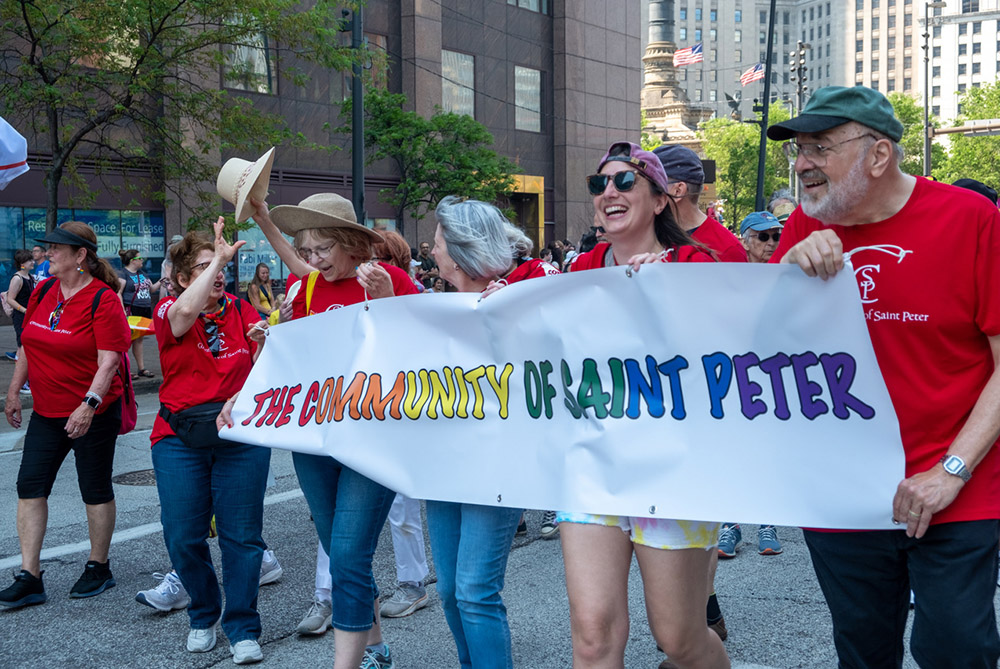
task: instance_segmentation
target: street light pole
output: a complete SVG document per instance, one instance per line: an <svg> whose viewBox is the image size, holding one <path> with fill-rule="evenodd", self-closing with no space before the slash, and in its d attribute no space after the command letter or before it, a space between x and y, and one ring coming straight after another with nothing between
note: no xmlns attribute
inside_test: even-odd
<svg viewBox="0 0 1000 669"><path fill-rule="evenodd" d="M924 32L922 36L924 40L923 48L924 52L924 74L925 78L924 87L924 143L923 176L929 177L931 170L931 128L929 119L930 99L930 39L931 35L930 24L930 8L944 8L947 3L942 1L925 3Z"/></svg>
<svg viewBox="0 0 1000 669"><path fill-rule="evenodd" d="M811 45L797 39L796 50L789 52L791 79L796 85L796 108L793 112L793 117L796 113L801 113L804 101L804 96L809 87L805 84L808 80L808 68L806 64L806 51L811 49ZM793 191L794 197L798 200L800 196L800 184L798 180L790 177L790 185ZM790 174L794 174L794 161L790 162Z"/></svg>

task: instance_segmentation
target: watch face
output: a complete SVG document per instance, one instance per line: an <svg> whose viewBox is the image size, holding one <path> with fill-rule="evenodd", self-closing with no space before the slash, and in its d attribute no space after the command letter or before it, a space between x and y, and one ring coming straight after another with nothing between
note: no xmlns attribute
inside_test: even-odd
<svg viewBox="0 0 1000 669"><path fill-rule="evenodd" d="M962 467L961 461L953 457L949 457L944 463L944 469L949 473L953 474L957 474Z"/></svg>

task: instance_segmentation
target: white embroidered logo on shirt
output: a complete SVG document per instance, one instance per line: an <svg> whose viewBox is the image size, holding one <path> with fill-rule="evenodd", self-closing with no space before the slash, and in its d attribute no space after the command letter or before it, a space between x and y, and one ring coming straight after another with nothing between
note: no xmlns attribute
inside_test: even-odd
<svg viewBox="0 0 1000 669"><path fill-rule="evenodd" d="M858 284L862 303L869 304L879 301L877 297L873 295L876 287L876 278L881 270L881 264L871 263L855 267L854 271ZM862 251L876 251L888 254L897 258L897 264L901 263L906 256L914 252L895 245L881 244L879 245L857 247L844 255L845 262L850 260L854 255Z"/></svg>

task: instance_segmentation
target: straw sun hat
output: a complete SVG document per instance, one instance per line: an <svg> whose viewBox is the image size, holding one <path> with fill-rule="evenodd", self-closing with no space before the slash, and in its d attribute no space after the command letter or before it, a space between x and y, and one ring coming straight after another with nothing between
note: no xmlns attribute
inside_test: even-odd
<svg viewBox="0 0 1000 669"><path fill-rule="evenodd" d="M249 201L249 195L263 202L267 197L270 175L275 150L273 146L260 158L252 162L238 158L232 158L224 164L217 178L217 191L224 200L234 205L236 212L236 223L242 223L254 214L254 207Z"/></svg>
<svg viewBox="0 0 1000 669"><path fill-rule="evenodd" d="M302 230L324 228L344 228L364 233L374 242L382 241L382 237L376 232L358 223L352 203L343 197L333 193L317 193L306 198L297 205L278 205L270 211L271 220L284 233L291 236Z"/></svg>

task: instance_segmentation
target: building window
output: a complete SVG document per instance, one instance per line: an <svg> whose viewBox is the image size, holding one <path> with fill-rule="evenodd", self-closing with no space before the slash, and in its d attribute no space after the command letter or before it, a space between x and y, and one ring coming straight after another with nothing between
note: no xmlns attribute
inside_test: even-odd
<svg viewBox="0 0 1000 669"><path fill-rule="evenodd" d="M887 69L890 70L894 70L896 66L895 63L895 58L890 56L887 60Z"/></svg>
<svg viewBox="0 0 1000 669"><path fill-rule="evenodd" d="M717 91L713 89L709 91L709 101L713 102L717 101Z"/></svg>
<svg viewBox="0 0 1000 669"><path fill-rule="evenodd" d="M979 0L962 0L962 13L979 12Z"/></svg>
<svg viewBox="0 0 1000 669"><path fill-rule="evenodd" d="M975 62L973 63L972 64L972 74L979 74L981 70L981 66L979 62Z"/></svg>
<svg viewBox="0 0 1000 669"><path fill-rule="evenodd" d="M887 47L890 51L891 50L895 49L896 44L896 40L895 36L890 35L887 39Z"/></svg>
<svg viewBox="0 0 1000 669"><path fill-rule="evenodd" d="M686 8L681 8L679 11L679 19L682 20L687 20L687 8L685 7Z"/></svg>
<svg viewBox="0 0 1000 669"><path fill-rule="evenodd" d="M856 19L856 32L862 32L864 29L864 24L863 19L858 18L860 19Z"/></svg>
<svg viewBox="0 0 1000 669"><path fill-rule="evenodd" d="M680 28L679 29L679 38L682 42L683 41L687 40L687 29L686 27L682 27Z"/></svg>
<svg viewBox="0 0 1000 669"><path fill-rule="evenodd" d="M957 85L957 92L962 93L966 92L966 85L967 84L961 83Z"/></svg>
<svg viewBox="0 0 1000 669"><path fill-rule="evenodd" d="M710 78L709 76L709 80L712 82L717 82L717 77L718 71L714 69L709 72Z"/></svg>
<svg viewBox="0 0 1000 669"><path fill-rule="evenodd" d="M830 74L830 66L828 63L826 66L826 77L829 79L831 75Z"/></svg>
<svg viewBox="0 0 1000 669"><path fill-rule="evenodd" d="M856 0L856 10L861 12L864 8L864 0ZM803 19L804 21L804 17L803 15Z"/></svg>
<svg viewBox="0 0 1000 669"><path fill-rule="evenodd" d="M451 112L475 117L475 58L471 55L442 49L442 109L447 112Z"/></svg>
<svg viewBox="0 0 1000 669"><path fill-rule="evenodd" d="M759 14L759 21L762 25L767 23L767 12L765 11L760 11Z"/></svg>
<svg viewBox="0 0 1000 669"><path fill-rule="evenodd" d="M717 10L715 9L711 9L710 12L710 21L712 22L716 22L717 20Z"/></svg>
<svg viewBox="0 0 1000 669"><path fill-rule="evenodd" d="M789 33L785 32L784 34L783 32L783 44L787 46L788 45L790 44L790 37Z"/></svg>
<svg viewBox="0 0 1000 669"><path fill-rule="evenodd" d="M741 42L742 36L742 31L738 29L734 31L734 41L737 42Z"/></svg>
<svg viewBox="0 0 1000 669"><path fill-rule="evenodd" d="M965 75L967 72L967 65L965 64L959 64L958 67L958 75Z"/></svg>
<svg viewBox="0 0 1000 669"><path fill-rule="evenodd" d="M888 17L888 28L894 28L896 25L896 15L891 13Z"/></svg>
<svg viewBox="0 0 1000 669"><path fill-rule="evenodd" d="M904 91L909 91L911 88L911 79L909 78L904 78Z"/></svg>
<svg viewBox="0 0 1000 669"><path fill-rule="evenodd" d="M967 54L967 45L965 44L959 44L958 47L958 56L962 56Z"/></svg>
<svg viewBox="0 0 1000 669"><path fill-rule="evenodd" d="M891 92L895 90L895 80L893 79L889 79L887 83L887 92Z"/></svg>
<svg viewBox="0 0 1000 669"><path fill-rule="evenodd" d="M709 30L709 37L710 41L713 41L717 39L717 30L713 28Z"/></svg>
<svg viewBox="0 0 1000 669"><path fill-rule="evenodd" d="M548 0L508 0L507 4L510 5L517 6L523 9L544 14L548 14Z"/></svg>
<svg viewBox="0 0 1000 669"><path fill-rule="evenodd" d="M936 85L932 87L932 97L939 97L941 94L941 87Z"/></svg>
<svg viewBox="0 0 1000 669"><path fill-rule="evenodd" d="M541 132L541 71L516 65L514 69L515 79L515 129L535 132Z"/></svg>
<svg viewBox="0 0 1000 669"><path fill-rule="evenodd" d="M828 43L825 47L826 53L826 58L830 59L830 46Z"/></svg>
<svg viewBox="0 0 1000 669"><path fill-rule="evenodd" d="M964 23L960 23L958 26L958 34L960 35L964 35L967 33L968 25Z"/></svg>
<svg viewBox="0 0 1000 669"><path fill-rule="evenodd" d="M863 61L858 60L856 63L856 73L863 73L863 65L864 65Z"/></svg>
<svg viewBox="0 0 1000 669"><path fill-rule="evenodd" d="M273 95L277 95L277 50L264 33L259 33L255 36L248 38L246 43L227 47L226 58L226 70L224 80L225 87L240 90Z"/></svg>
<svg viewBox="0 0 1000 669"><path fill-rule="evenodd" d="M871 49L874 51L879 50L880 46L880 42L879 38L873 38L871 41Z"/></svg>
<svg viewBox="0 0 1000 669"><path fill-rule="evenodd" d="M694 30L694 36L695 42L701 42L702 40L702 30L699 28Z"/></svg>
<svg viewBox="0 0 1000 669"><path fill-rule="evenodd" d="M871 3L871 9L875 9L879 8L880 4L880 0L872 0Z"/></svg>
<svg viewBox="0 0 1000 669"><path fill-rule="evenodd" d="M942 28L940 25L937 25L933 26L933 38L938 39L940 39L942 34Z"/></svg>
<svg viewBox="0 0 1000 669"><path fill-rule="evenodd" d="M934 46L932 49L932 57L937 58L941 56L941 47L939 46Z"/></svg>
<svg viewBox="0 0 1000 669"><path fill-rule="evenodd" d="M871 29L874 30L878 30L880 27L880 17L876 16L873 16L871 22Z"/></svg>
<svg viewBox="0 0 1000 669"><path fill-rule="evenodd" d="M811 21L815 20L814 9L815 8L811 7L809 9L809 17L810 21Z"/></svg>
<svg viewBox="0 0 1000 669"><path fill-rule="evenodd" d="M982 45L978 42L972 44L972 53L975 54L980 54Z"/></svg>
<svg viewBox="0 0 1000 669"><path fill-rule="evenodd" d="M908 48L912 46L912 37L910 34L906 34L905 36L904 34L904 39L903 44L904 48Z"/></svg>
<svg viewBox="0 0 1000 669"><path fill-rule="evenodd" d="M700 102L702 101L703 97L703 93L702 89L699 88L694 91L695 97L695 101Z"/></svg>
<svg viewBox="0 0 1000 669"><path fill-rule="evenodd" d="M935 117L940 115L940 106L933 106L932 109L932 113Z"/></svg>
<svg viewBox="0 0 1000 669"><path fill-rule="evenodd" d="M709 52L709 58L710 62L715 62L717 59L717 50L715 49L710 49Z"/></svg>
<svg viewBox="0 0 1000 669"><path fill-rule="evenodd" d="M871 61L871 71L873 74L877 74L880 68L880 61L877 59L875 59Z"/></svg>
<svg viewBox="0 0 1000 669"><path fill-rule="evenodd" d="M790 12L785 11L783 14L782 19L782 23L786 26L790 24Z"/></svg>
<svg viewBox="0 0 1000 669"><path fill-rule="evenodd" d="M905 56L904 59L903 63L904 69L910 69L912 64L912 58L909 56Z"/></svg>
<svg viewBox="0 0 1000 669"><path fill-rule="evenodd" d="M908 13L904 15L904 26L908 26L912 25L912 14Z"/></svg>
<svg viewBox="0 0 1000 669"><path fill-rule="evenodd" d="M703 70L698 69L700 70L695 70L695 81L699 82L703 80Z"/></svg>
<svg viewBox="0 0 1000 669"><path fill-rule="evenodd" d="M738 63L742 61L742 49L738 49L734 51L734 57L736 62Z"/></svg>
<svg viewBox="0 0 1000 669"><path fill-rule="evenodd" d="M759 42L762 46L766 44L766 35L767 35L765 31L760 31L759 34Z"/></svg>
<svg viewBox="0 0 1000 669"><path fill-rule="evenodd" d="M738 9L736 9L734 15L734 22L737 23L741 23L742 21L742 11Z"/></svg>
<svg viewBox="0 0 1000 669"><path fill-rule="evenodd" d="M702 9L700 8L696 8L695 11L695 20L697 21L701 21L702 19Z"/></svg>
<svg viewBox="0 0 1000 669"><path fill-rule="evenodd" d="M975 34L981 34L982 22L978 21L972 23L972 33Z"/></svg>
<svg viewBox="0 0 1000 669"><path fill-rule="evenodd" d="M937 78L941 76L941 67L939 66L933 66L932 69L932 76L933 78Z"/></svg>

